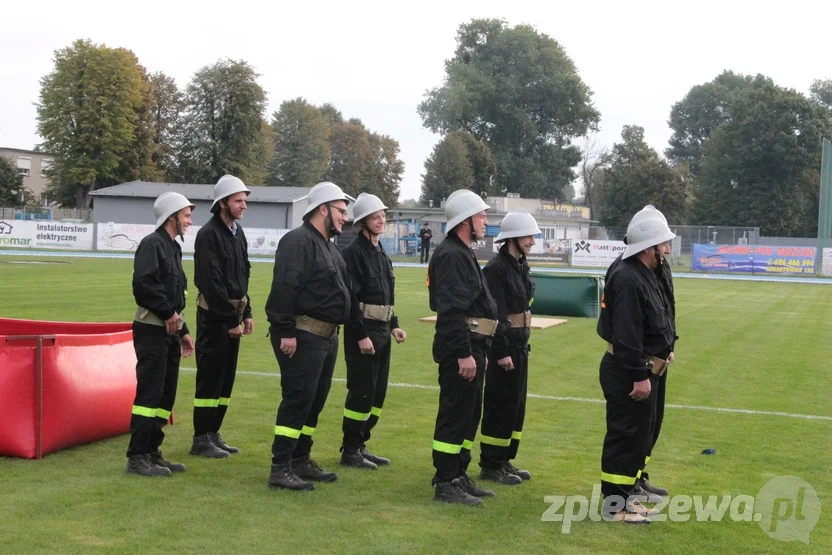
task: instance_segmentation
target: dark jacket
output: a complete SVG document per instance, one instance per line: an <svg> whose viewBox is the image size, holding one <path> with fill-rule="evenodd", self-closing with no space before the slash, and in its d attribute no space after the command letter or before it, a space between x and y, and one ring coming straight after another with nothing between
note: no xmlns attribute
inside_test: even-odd
<svg viewBox="0 0 832 555"><path fill-rule="evenodd" d="M187 279L181 263L182 256L181 247L162 227L142 239L135 253L132 283L133 295L137 306L149 310L162 320L167 320L176 313L182 314L186 305ZM161 330L161 334L165 333L162 327L135 322L134 329L138 326L144 331L152 332ZM186 323L181 330L181 335L189 334Z"/></svg>
<svg viewBox="0 0 832 555"><path fill-rule="evenodd" d="M349 320L350 310L350 276L342 255L334 244L326 239L308 221L303 225L289 232L280 240L275 257L272 286L266 305L266 316L271 325L271 332L282 338L295 336L295 315L305 315L327 323L342 324Z"/></svg>
<svg viewBox="0 0 832 555"><path fill-rule="evenodd" d="M376 305L393 306L395 302L395 278L391 262L380 243L377 248L362 232L355 239L342 253L350 274L351 284L351 302L350 319L344 330L344 348L347 355L360 353L357 342L369 336L368 328L378 332L373 334L374 343L383 337L388 341L390 330L399 327L398 317L394 314L389 324L385 322L364 319L359 303ZM381 345L373 345L378 349Z"/></svg>
<svg viewBox="0 0 832 555"><path fill-rule="evenodd" d="M530 307L530 303L534 296L535 286L530 277L530 268L524 255L518 261L508 251L507 246L503 246L497 255L490 260L483 270L483 274L486 279L492 296L496 304L499 323L498 330L492 341L492 356L497 360L510 356L509 347L527 349L530 333L530 328L511 328L508 321L508 315L526 312Z"/></svg>
<svg viewBox="0 0 832 555"><path fill-rule="evenodd" d="M209 308L208 312L211 318L224 322L229 329L238 326L243 319L252 318L251 302L248 292L251 266L248 257L247 241L242 226L236 224L236 236L222 220L219 214L215 214L198 232L196 237L194 259L195 270L194 281L199 292L204 298ZM249 300L242 315L238 315L236 308L228 301L245 299Z"/></svg>
<svg viewBox="0 0 832 555"><path fill-rule="evenodd" d="M633 375L634 382L648 378L648 354L666 359L671 350L675 340L673 316L670 300L660 280L661 273L648 268L635 256L625 260L618 257L607 271L600 315L597 326L597 333L606 341L612 344L616 359Z"/></svg>
<svg viewBox="0 0 832 555"><path fill-rule="evenodd" d="M448 357L465 358L472 355L472 349L478 349L487 352L491 345L491 338L471 332L465 321L467 317L497 319L497 309L474 253L455 233L451 232L439 245L430 261L428 271L429 296L430 308L437 313L433 350L434 361L438 363Z"/></svg>

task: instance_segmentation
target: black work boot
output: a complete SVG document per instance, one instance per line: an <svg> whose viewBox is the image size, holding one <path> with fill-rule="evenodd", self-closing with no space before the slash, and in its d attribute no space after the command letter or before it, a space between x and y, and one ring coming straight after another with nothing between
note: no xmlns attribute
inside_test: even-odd
<svg viewBox="0 0 832 555"><path fill-rule="evenodd" d="M276 488L294 490L298 491L305 490L313 490L315 486L312 483L304 481L295 474L291 467L291 463L283 463L281 464L272 464L268 482L269 487Z"/></svg>
<svg viewBox="0 0 832 555"><path fill-rule="evenodd" d="M647 495L651 497L665 497L669 496L668 490L651 484L647 478L640 478L636 484L636 495Z"/></svg>
<svg viewBox="0 0 832 555"><path fill-rule="evenodd" d="M516 475L507 473L504 468L492 469L482 468L479 477L481 480L493 481L503 485L517 485L522 483L522 479Z"/></svg>
<svg viewBox="0 0 832 555"><path fill-rule="evenodd" d="M492 491L479 488L474 481L466 474L461 475L453 481L465 492L475 497L494 497L497 495Z"/></svg>
<svg viewBox="0 0 832 555"><path fill-rule="evenodd" d="M210 432L199 436L194 437L192 447L190 451L190 455L202 456L212 458L224 458L229 456L229 452L225 451L214 444Z"/></svg>
<svg viewBox="0 0 832 555"><path fill-rule="evenodd" d="M172 462L165 459L160 451L148 454L150 462L157 466L166 468L172 472L183 472L187 469L184 464Z"/></svg>
<svg viewBox="0 0 832 555"><path fill-rule="evenodd" d="M125 472L128 474L134 474L148 477L171 476L171 471L167 468L153 464L150 460L149 456L143 454L141 455L133 455L128 457L128 463Z"/></svg>
<svg viewBox="0 0 832 555"><path fill-rule="evenodd" d="M504 466L505 471L510 474L513 474L520 477L523 480L531 480L531 475L529 471L523 470L518 469L511 464L511 462L506 462Z"/></svg>
<svg viewBox="0 0 832 555"><path fill-rule="evenodd" d="M231 454L239 453L239 448L231 446L226 443L218 432L210 432L211 439L215 446Z"/></svg>
<svg viewBox="0 0 832 555"><path fill-rule="evenodd" d="M322 469L312 460L308 456L292 460L292 469L296 475L300 478L313 481L324 482L333 482L337 480L337 474L333 472L327 472Z"/></svg>
<svg viewBox="0 0 832 555"><path fill-rule="evenodd" d="M356 449L344 449L340 461L341 465L355 468L375 470L378 468L376 464L367 459Z"/></svg>
<svg viewBox="0 0 832 555"><path fill-rule="evenodd" d="M458 486L456 480L452 482L440 482L434 485L434 500L443 502L475 506L482 505L482 500L476 497L471 495Z"/></svg>
<svg viewBox="0 0 832 555"><path fill-rule="evenodd" d="M386 458L375 455L367 451L363 446L360 450L360 453L362 457L378 466L385 466L390 465L390 460Z"/></svg>

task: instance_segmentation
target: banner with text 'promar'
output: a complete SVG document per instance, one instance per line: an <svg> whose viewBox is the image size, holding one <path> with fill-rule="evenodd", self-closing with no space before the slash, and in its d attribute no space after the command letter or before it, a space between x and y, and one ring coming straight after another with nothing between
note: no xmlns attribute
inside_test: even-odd
<svg viewBox="0 0 832 555"><path fill-rule="evenodd" d="M693 244L692 271L712 271L732 273L755 274L795 274L812 275L816 274L815 262L817 249L813 247L790 247L759 245L731 245Z"/></svg>

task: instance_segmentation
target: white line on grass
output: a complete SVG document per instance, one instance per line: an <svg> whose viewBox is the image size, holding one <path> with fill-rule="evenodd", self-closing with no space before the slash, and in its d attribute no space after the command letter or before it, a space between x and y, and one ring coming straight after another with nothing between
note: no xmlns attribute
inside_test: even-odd
<svg viewBox="0 0 832 555"><path fill-rule="evenodd" d="M665 404L667 408L738 414L769 416L776 416L811 420L832 421L832 417L828 416L772 411L761 411L757 410L689 405ZM537 399L602 404L606 402L602 399L598 399L575 397L565 397L544 395L529 393L527 397ZM439 386L394 382L390 382L387 386L404 388L433 390L438 390ZM237 374L271 377L280 377L279 373L243 371L237 371ZM342 378L332 378L336 382L347 382ZM195 368L184 368L180 370L195 372Z"/></svg>

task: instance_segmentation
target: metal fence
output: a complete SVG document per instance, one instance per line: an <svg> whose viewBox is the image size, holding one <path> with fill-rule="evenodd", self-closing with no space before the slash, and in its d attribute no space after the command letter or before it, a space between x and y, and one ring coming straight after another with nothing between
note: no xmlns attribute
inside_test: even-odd
<svg viewBox="0 0 832 555"><path fill-rule="evenodd" d="M34 208L25 207L23 208L0 207L0 219L17 220L53 220L58 221L73 220L81 222L89 222L91 217L91 210L87 209L76 209L56 207Z"/></svg>
<svg viewBox="0 0 832 555"><path fill-rule="evenodd" d="M696 243L705 244L710 243L723 245L740 244L759 244L759 227L721 226L702 226L674 225L670 224L670 228L679 238L678 248L674 246L674 257L692 255L692 245ZM626 234L626 228L618 227L608 227L610 228L591 226L588 239L603 240L622 240Z"/></svg>

